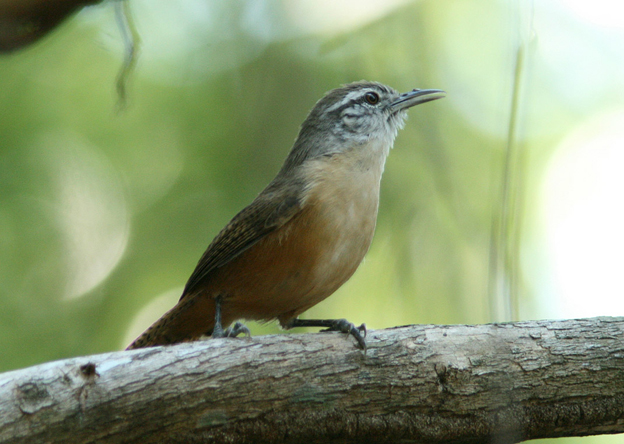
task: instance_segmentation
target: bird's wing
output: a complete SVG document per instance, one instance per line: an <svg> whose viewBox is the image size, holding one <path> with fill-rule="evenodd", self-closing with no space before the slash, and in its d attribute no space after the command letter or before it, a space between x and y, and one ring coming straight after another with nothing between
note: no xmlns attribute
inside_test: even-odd
<svg viewBox="0 0 624 444"><path fill-rule="evenodd" d="M262 194L251 204L238 213L215 238L204 253L187 283L180 300L184 299L188 295L194 293L200 283L214 270L225 265L270 233L281 227L300 211L302 205L301 200L295 192L278 197L270 194Z"/></svg>

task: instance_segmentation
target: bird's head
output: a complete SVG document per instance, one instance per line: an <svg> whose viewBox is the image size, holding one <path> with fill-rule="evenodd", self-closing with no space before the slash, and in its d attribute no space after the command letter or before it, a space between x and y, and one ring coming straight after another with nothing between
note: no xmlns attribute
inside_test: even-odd
<svg viewBox="0 0 624 444"><path fill-rule="evenodd" d="M393 143L398 131L403 125L409 108L416 105L445 97L445 92L437 89L416 89L402 94L392 88L377 82L359 81L330 91L317 102L302 125L299 135L286 163L298 164L307 159L336 154L373 141L379 141L389 149Z"/></svg>

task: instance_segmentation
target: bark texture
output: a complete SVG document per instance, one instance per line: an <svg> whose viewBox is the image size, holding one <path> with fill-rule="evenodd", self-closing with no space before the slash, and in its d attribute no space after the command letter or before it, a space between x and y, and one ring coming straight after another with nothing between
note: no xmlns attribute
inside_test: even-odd
<svg viewBox="0 0 624 444"><path fill-rule="evenodd" d="M118 443L131 442L152 443L175 442L204 443L509 443L536 438L624 432L624 318L598 318L576 320L527 322L464 326L409 326L369 332L367 355L362 354L350 337L336 333L278 335L240 339L221 339L63 360L0 375L0 443Z"/></svg>

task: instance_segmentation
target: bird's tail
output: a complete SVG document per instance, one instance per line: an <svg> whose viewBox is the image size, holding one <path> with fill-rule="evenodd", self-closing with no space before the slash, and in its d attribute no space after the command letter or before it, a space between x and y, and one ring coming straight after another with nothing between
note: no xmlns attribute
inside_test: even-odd
<svg viewBox="0 0 624 444"><path fill-rule="evenodd" d="M179 343L194 340L205 334L210 334L214 326L214 303L208 303L207 298L196 297L183 298L172 308L146 330L129 345L126 350Z"/></svg>

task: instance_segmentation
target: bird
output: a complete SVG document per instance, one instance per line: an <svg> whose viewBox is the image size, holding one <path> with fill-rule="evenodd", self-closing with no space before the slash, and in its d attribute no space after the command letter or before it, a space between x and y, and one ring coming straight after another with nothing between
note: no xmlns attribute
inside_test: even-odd
<svg viewBox="0 0 624 444"><path fill-rule="evenodd" d="M329 91L315 104L302 124L297 137L279 172L259 195L221 230L207 248L187 282L178 303L167 312L129 345L128 350L197 340L205 336L216 338L249 334L248 328L237 320L277 321L284 330L296 327L321 327L351 335L362 349L366 349L366 324L357 327L344 319L299 319L299 315L331 295L353 275L369 249L375 229L379 203L380 183L386 159L399 130L404 126L408 108L445 97L446 92L436 89L414 89L403 94L381 83L361 80Z"/></svg>

